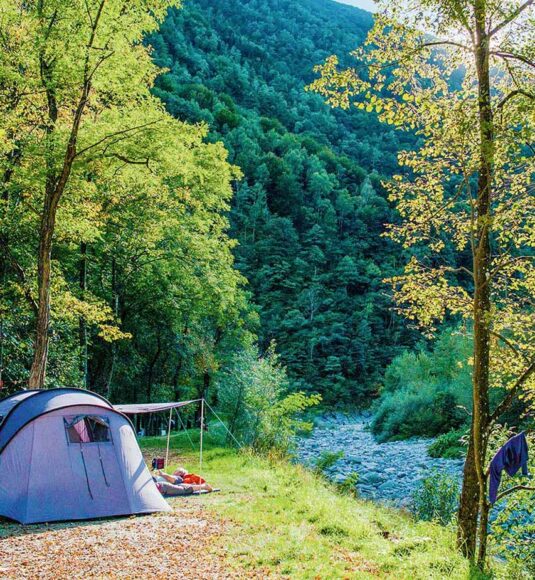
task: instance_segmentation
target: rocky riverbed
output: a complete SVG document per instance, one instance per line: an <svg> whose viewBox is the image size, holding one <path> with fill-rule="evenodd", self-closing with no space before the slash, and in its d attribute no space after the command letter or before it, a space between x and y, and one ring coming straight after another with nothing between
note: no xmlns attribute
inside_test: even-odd
<svg viewBox="0 0 535 580"><path fill-rule="evenodd" d="M382 501L400 507L408 506L413 492L418 486L420 481L433 469L438 469L460 479L464 460L437 459L427 456L427 450L433 439L417 439L379 444L367 428L369 417L347 417L343 415L336 416L316 420L316 426L311 435L298 441L298 460L308 466L314 466L318 458L325 452L343 452L343 456L331 467L325 473L335 481L341 482L354 472L358 473L359 477L357 488L361 497Z"/></svg>

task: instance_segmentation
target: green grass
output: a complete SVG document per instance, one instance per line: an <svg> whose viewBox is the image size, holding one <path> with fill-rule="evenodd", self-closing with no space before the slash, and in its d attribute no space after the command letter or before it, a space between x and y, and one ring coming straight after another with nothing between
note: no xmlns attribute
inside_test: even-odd
<svg viewBox="0 0 535 580"><path fill-rule="evenodd" d="M221 493L199 497L205 508L232 522L227 535L220 540L230 564L240 569L259 570L293 578L378 578L417 579L478 578L455 549L454 534L451 530L429 523L416 521L408 514L342 495L318 475L280 459L269 459L221 447L221 432L207 436L204 456L203 475L209 482L222 489ZM179 451L185 466L193 471L199 471L198 453L188 450L184 434L172 437L171 448ZM141 442L144 448L165 448L165 438L147 438ZM198 431L192 439L198 444Z"/></svg>

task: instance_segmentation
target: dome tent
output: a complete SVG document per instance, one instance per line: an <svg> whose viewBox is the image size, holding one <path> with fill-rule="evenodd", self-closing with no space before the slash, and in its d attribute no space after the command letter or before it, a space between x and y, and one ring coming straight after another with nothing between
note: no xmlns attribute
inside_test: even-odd
<svg viewBox="0 0 535 580"><path fill-rule="evenodd" d="M0 515L25 523L86 519L111 516L167 511L171 509L158 491L145 464L130 420L114 408L106 399L92 392L71 388L19 392L0 401Z"/></svg>

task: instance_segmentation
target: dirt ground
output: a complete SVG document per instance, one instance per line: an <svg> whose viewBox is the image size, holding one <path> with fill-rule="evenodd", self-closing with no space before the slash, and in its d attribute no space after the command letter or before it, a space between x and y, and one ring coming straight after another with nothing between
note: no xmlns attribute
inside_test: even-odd
<svg viewBox="0 0 535 580"><path fill-rule="evenodd" d="M216 519L199 505L198 498L176 498L173 502L174 511L170 513L86 522L24 526L0 521L0 579L38 578L47 579L90 578L162 578L210 579L237 578L238 574L229 569L224 563L224 552L218 539L228 525Z"/></svg>

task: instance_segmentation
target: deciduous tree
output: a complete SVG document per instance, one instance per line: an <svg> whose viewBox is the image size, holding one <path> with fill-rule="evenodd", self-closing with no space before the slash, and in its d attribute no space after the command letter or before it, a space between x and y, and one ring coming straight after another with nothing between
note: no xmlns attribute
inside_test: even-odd
<svg viewBox="0 0 535 580"><path fill-rule="evenodd" d="M517 397L532 397L535 384L535 316L534 301L535 196L533 192L535 111L535 27L533 1L473 0L413 0L401 3L384 2L384 12L378 15L364 47L354 52L359 63L353 68L340 69L334 55L317 69L322 75L312 86L334 106L349 107L352 102L369 111L375 111L381 120L421 136L421 146L401 154L398 161L405 171L385 185L402 218L402 224L390 226L389 235L414 253L403 274L392 279L396 300L409 318L430 329L447 316L462 318L473 331L473 418L459 511L459 541L464 553L482 566L485 562L488 515L486 460L489 437L493 426ZM494 408L490 408L489 389L496 386L505 387L508 395ZM452 241L458 251L455 259L446 250Z"/></svg>

